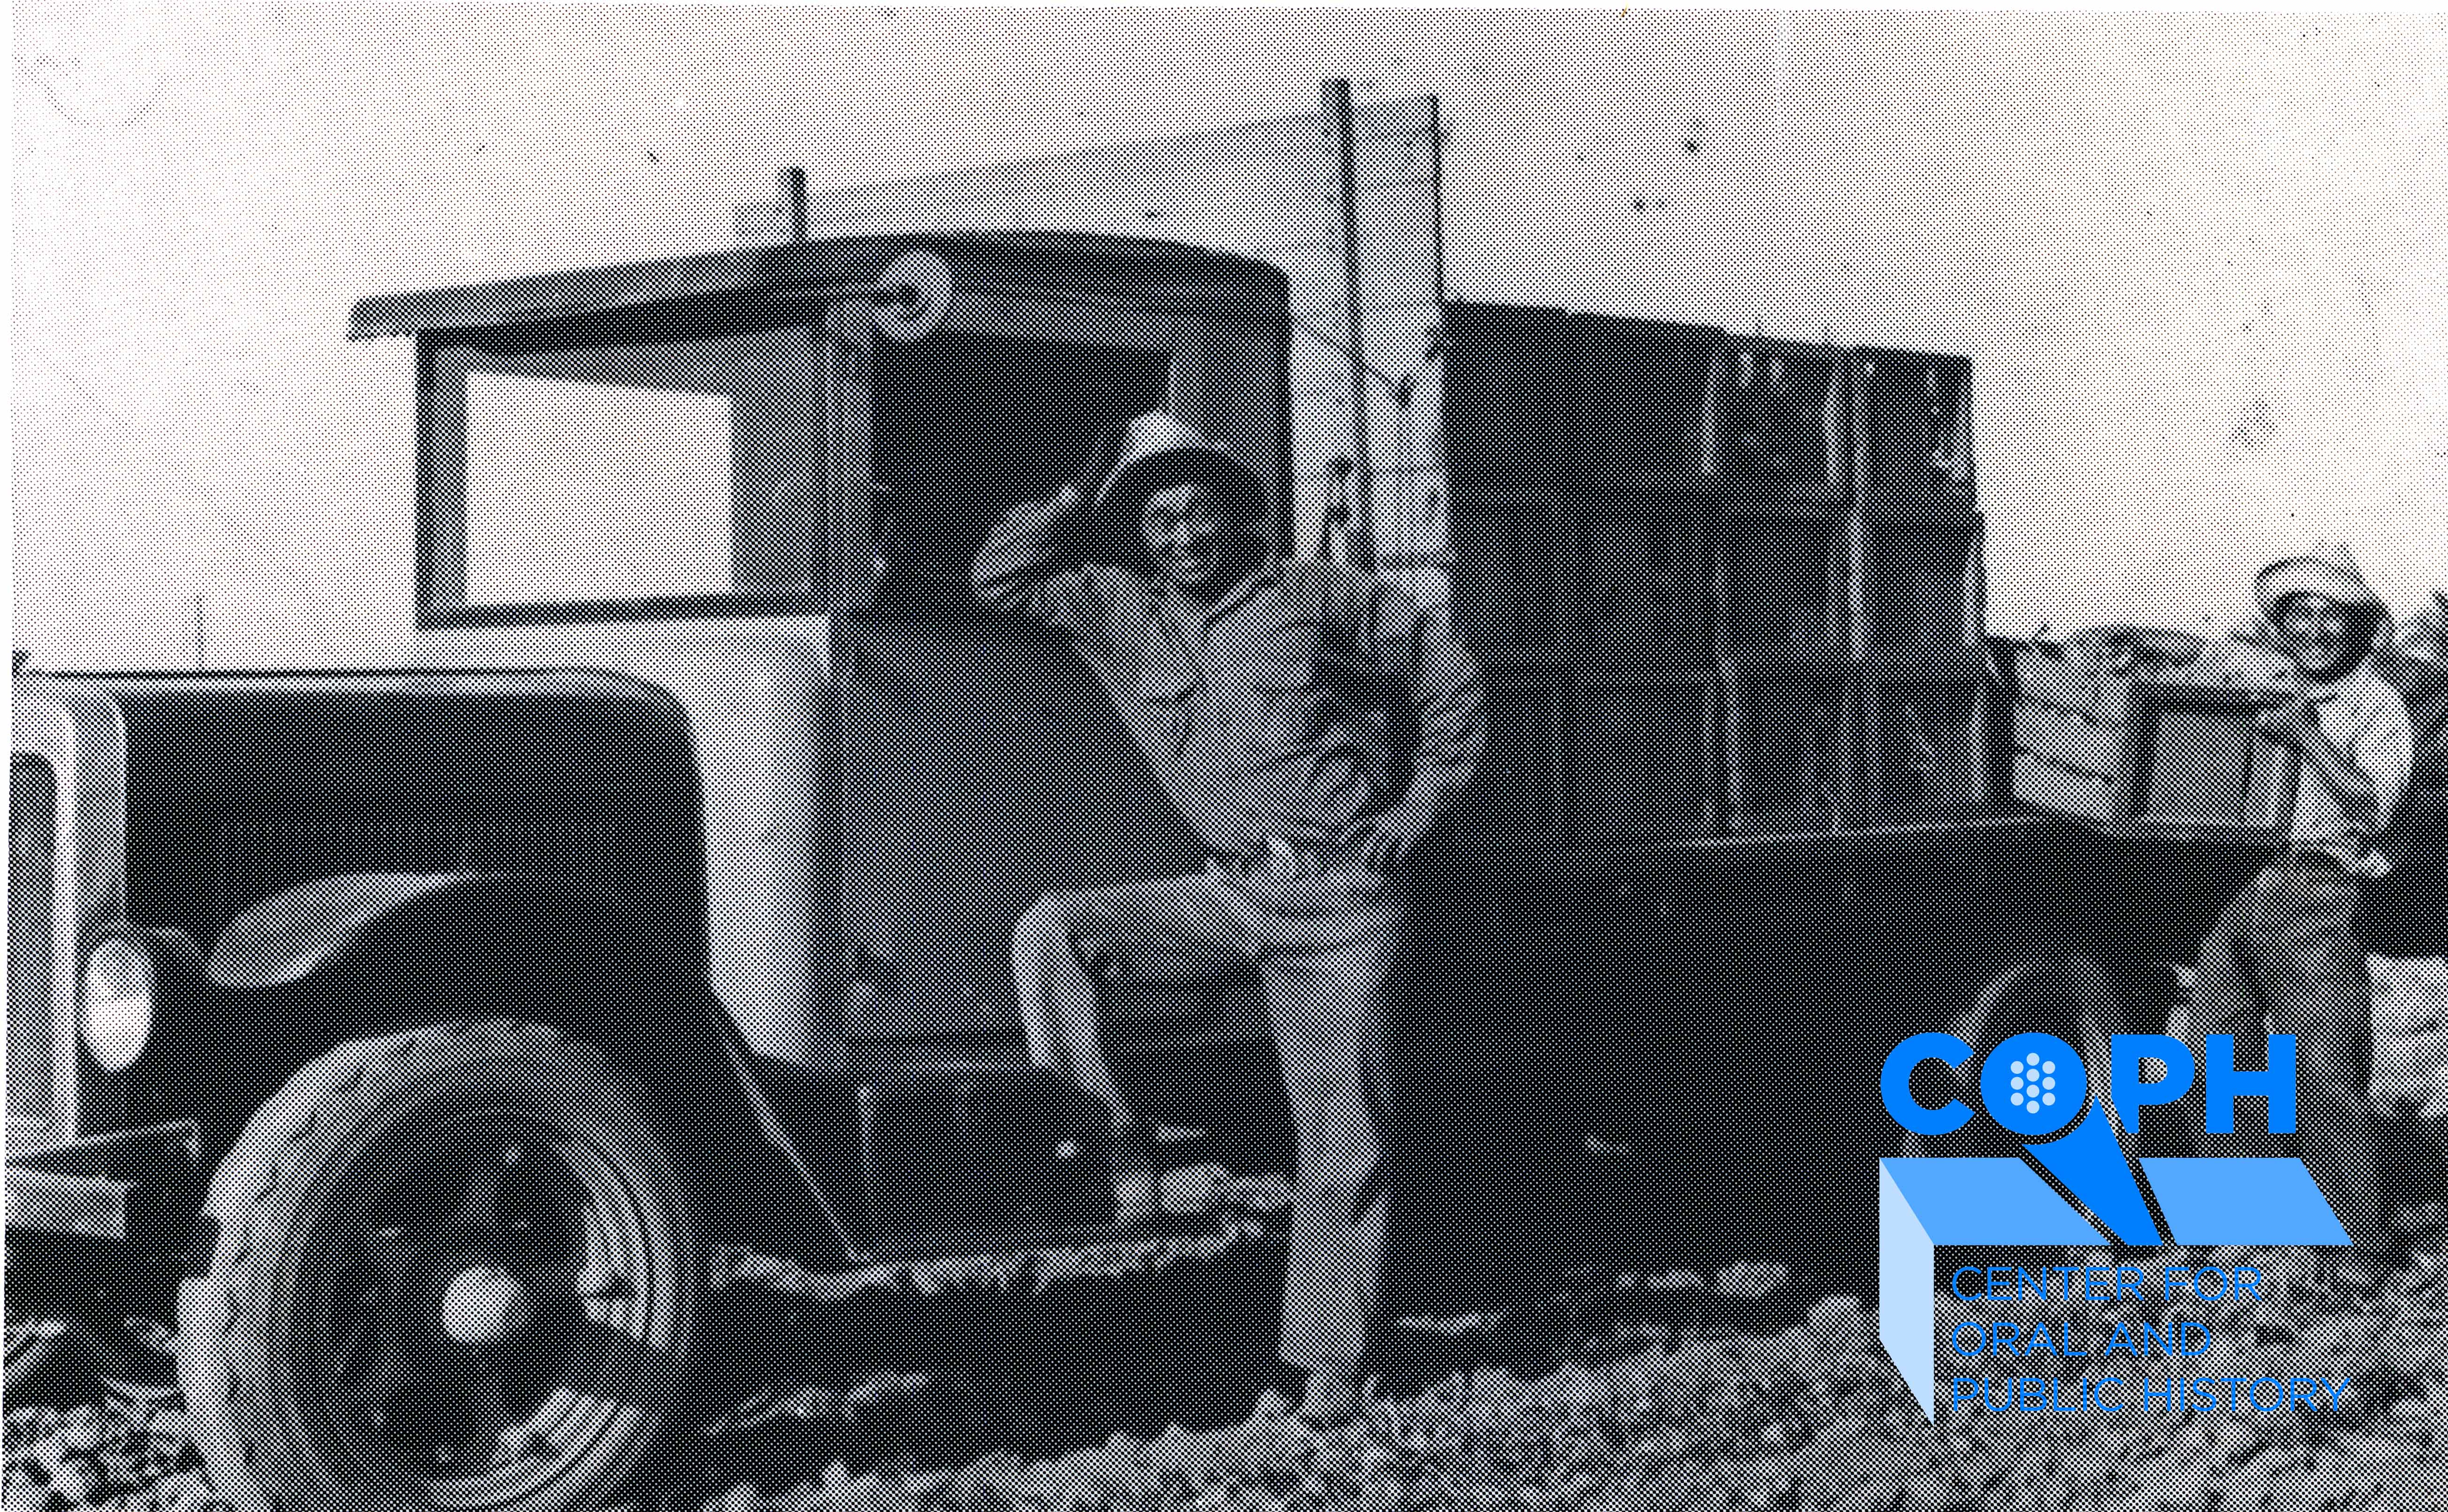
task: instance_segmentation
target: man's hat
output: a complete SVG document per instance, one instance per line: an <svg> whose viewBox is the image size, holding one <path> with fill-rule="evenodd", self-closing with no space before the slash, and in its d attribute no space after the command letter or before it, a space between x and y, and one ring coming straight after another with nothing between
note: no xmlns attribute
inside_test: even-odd
<svg viewBox="0 0 2448 1512"><path fill-rule="evenodd" d="M1127 505L1135 509L1157 491L1184 482L1201 482L1225 493L1236 493L1262 510L1269 495L1257 476L1241 462L1209 443L1195 428L1166 411L1150 411L1133 420L1123 432L1113 470L1098 491L1094 511L1102 515Z"/></svg>
<svg viewBox="0 0 2448 1512"><path fill-rule="evenodd" d="M2376 616L2385 624L2388 611L2351 561L2341 556L2305 556L2279 562L2264 569L2255 580L2256 596L2264 614L2275 620L2283 600L2299 593L2314 594L2329 600L2348 611L2360 611Z"/></svg>

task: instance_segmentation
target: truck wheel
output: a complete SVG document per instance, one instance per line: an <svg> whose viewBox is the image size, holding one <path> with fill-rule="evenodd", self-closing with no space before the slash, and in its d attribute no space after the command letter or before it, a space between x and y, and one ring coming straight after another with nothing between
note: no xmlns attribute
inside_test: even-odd
<svg viewBox="0 0 2448 1512"><path fill-rule="evenodd" d="M2020 1032L2048 1032L2069 1043L2081 1057L2094 1097L2105 1103L2108 1092L2110 1036L2127 1031L2122 998L2108 968L2094 956L2077 953L2029 956L2014 962L1992 977L1975 1003L1951 1024L1949 1030L1976 1052L1954 1072L1956 1093L1977 1115L1960 1132L1939 1139L1908 1135L1902 1147L1903 1156L1996 1155L2015 1142L1979 1117L1979 1077L1982 1061L1994 1046Z"/></svg>
<svg viewBox="0 0 2448 1512"><path fill-rule="evenodd" d="M642 1093L601 1051L536 1024L448 1024L339 1047L307 1067L256 1115L214 1177L205 1211L215 1244L208 1273L182 1282L178 1354L190 1422L216 1492L237 1512L325 1512L434 1508L575 1512L602 1503L635 1477L683 1391L701 1287L700 1248L684 1187Z"/></svg>

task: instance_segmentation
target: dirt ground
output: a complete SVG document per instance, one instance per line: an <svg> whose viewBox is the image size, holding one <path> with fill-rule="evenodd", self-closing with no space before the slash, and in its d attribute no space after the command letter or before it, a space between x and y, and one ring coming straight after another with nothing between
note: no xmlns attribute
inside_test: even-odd
<svg viewBox="0 0 2448 1512"><path fill-rule="evenodd" d="M1050 1428L973 1389L945 1391L941 1370L887 1370L849 1389L776 1380L711 1428L682 1483L660 1488L665 1505L699 1512L1265 1512L1332 1505L1393 1512L1415 1508L1829 1510L1840 1512L2231 1512L2287 1508L2408 1512L2448 1505L2448 1446L2439 1442L2448 1378L2448 1215L2436 1207L2412 1215L2401 1264L2376 1266L2302 1252L2173 1252L2145 1259L2258 1265L2268 1279L2269 1303L2235 1346L2285 1357L2288 1374L2351 1378L2343 1406L2316 1412L1952 1413L1927 1423L1879 1346L1872 1318L1849 1296L1821 1299L1792 1329L1745 1335L1728 1325L1769 1310L1691 1276L1707 1303L1670 1322L1655 1309L1583 1305L1533 1380L1491 1365L1456 1370L1397 1399L1377 1399L1339 1436L1319 1437L1255 1384L1253 1357L1221 1357L1239 1386L1183 1410L1110 1399ZM7 1418L7 1512L206 1512L213 1504L176 1403L10 1404ZM1140 1359L1135 1368L1055 1384L1047 1400L1127 1397L1164 1376L1164 1362ZM840 1425L863 1417L872 1432L938 1453L848 1448ZM1618 1286L1654 1292L1656 1278Z"/></svg>

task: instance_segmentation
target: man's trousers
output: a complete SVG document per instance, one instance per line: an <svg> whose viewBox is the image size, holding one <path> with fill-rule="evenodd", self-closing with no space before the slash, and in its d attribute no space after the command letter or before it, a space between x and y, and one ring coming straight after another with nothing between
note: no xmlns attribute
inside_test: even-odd
<svg viewBox="0 0 2448 1512"><path fill-rule="evenodd" d="M1025 914L1015 935L1015 968L1034 1057L1063 1069L1109 1104L1130 1138L1134 1120L1106 1064L1100 1029L1096 986L1104 964L1122 958L1223 958L1257 967L1296 1128L1298 1165L1282 1322L1281 1359L1296 1370L1355 1376L1380 1292L1387 1217L1381 1134L1386 1109L1386 980L1403 915L1390 885L1364 869L1286 857L1249 865L1219 864L1197 875L1048 894Z"/></svg>
<svg viewBox="0 0 2448 1512"><path fill-rule="evenodd" d="M2263 871L2229 903L2206 941L2181 1037L2198 1044L2210 1034L2233 1035L2240 1066L2253 1067L2266 1034L2290 1034L2296 1039L2297 1139L2304 1158L2356 1239L2384 1238L2388 1220L2375 1158L2375 1115L2365 1088L2371 1068L2372 994L2368 959L2354 924L2362 888L2353 873L2325 854L2296 855ZM2241 1134L2202 1136L2201 1150L2207 1155L2253 1155L2283 1147L2266 1138Z"/></svg>

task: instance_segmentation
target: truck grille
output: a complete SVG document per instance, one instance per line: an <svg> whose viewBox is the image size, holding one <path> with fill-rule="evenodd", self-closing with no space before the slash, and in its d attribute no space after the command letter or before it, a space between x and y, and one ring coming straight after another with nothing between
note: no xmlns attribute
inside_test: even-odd
<svg viewBox="0 0 2448 1512"><path fill-rule="evenodd" d="M21 755L12 757L8 805L10 825L7 1067L7 1117L10 1147L14 1150L25 1138L59 1133L54 1017L57 788L50 763L39 757Z"/></svg>

